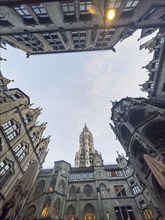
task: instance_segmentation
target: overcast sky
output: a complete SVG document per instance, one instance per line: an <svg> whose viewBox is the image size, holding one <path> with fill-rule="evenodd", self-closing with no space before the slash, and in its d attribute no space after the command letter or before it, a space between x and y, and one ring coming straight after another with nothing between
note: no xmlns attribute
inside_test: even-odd
<svg viewBox="0 0 165 220"><path fill-rule="evenodd" d="M107 51L89 52L30 56L27 60L25 52L12 48L8 46L6 51L2 50L2 57L6 58L7 62L1 62L1 69L4 76L15 81L9 84L9 88L19 88L29 96L32 104L34 103L33 107L43 107L42 113L39 118L40 123L44 122L48 122L46 130L44 132L44 136L51 135L51 141L49 145L49 151L44 164L44 168L52 167L54 162L58 160L65 160L73 165L75 154L79 147L79 136L83 128L85 123L92 133L94 138L95 149L102 153L104 164L114 163L116 158L116 151L123 153L122 148L116 139L109 125L111 113L111 104L110 100L119 100L124 97L128 96L137 97L141 96L145 97L147 94L140 91L139 85L148 79L148 74L146 69L141 69L152 59L152 55L146 50L139 51L139 45L148 40L148 37L138 42L140 32L136 32L133 37L127 39L120 43L115 47L117 52Z"/></svg>

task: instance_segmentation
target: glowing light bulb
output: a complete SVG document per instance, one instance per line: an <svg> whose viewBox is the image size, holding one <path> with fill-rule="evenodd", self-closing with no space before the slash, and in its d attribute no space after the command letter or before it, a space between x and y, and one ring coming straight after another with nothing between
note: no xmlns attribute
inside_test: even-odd
<svg viewBox="0 0 165 220"><path fill-rule="evenodd" d="M108 20L113 20L114 19L116 15L116 11L114 9L111 9L107 10L107 15L106 16Z"/></svg>

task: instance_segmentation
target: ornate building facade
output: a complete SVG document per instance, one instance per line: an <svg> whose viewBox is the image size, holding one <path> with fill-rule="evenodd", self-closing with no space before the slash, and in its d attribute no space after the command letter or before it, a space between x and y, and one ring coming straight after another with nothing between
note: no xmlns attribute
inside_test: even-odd
<svg viewBox="0 0 165 220"><path fill-rule="evenodd" d="M146 44L141 45L140 49L142 49L144 48L149 50L149 52L153 52L153 59L143 68L146 68L149 72L148 77L149 75L149 78L145 83L141 85L142 87L142 91L146 91L148 93L148 97L151 98L153 98L157 100L165 100L165 30L164 28L160 28L160 29L156 36L152 39L145 43Z"/></svg>
<svg viewBox="0 0 165 220"><path fill-rule="evenodd" d="M31 187L41 168L46 156L47 152L47 147L50 140L50 137L45 138L41 137L46 127L46 122L40 125L36 124L36 121L41 112L40 108L35 109L31 108L30 99L24 92L17 88L9 89L7 88L7 84L12 81L7 79L0 74L0 135L0 208L5 204L8 197L10 193L17 184L20 179L24 176L25 172L30 165L35 162L37 164L37 168L35 170L35 175L31 183ZM1 216L1 210L0 213Z"/></svg>
<svg viewBox="0 0 165 220"><path fill-rule="evenodd" d="M42 169L39 174L23 210L18 219L23 220L39 220L43 219L56 220L54 219L76 220L80 219L87 220L111 220L138 220L159 219L163 220L157 211L158 205L147 191L143 189L139 180L135 174L131 164L123 156L118 154L117 161L118 164L104 165L101 155L95 150L93 142L93 137L86 124L80 136L80 145L79 150L75 157L75 167L71 167L71 165L65 161L55 161L53 169Z"/></svg>
<svg viewBox="0 0 165 220"><path fill-rule="evenodd" d="M165 146L164 148L165 140L165 101L160 102L160 100L141 98L134 98L128 97L122 99L118 102L113 103L111 120L112 119L114 126L112 124L111 126L117 137L124 149L128 157L130 162L134 168L135 172L140 180L143 189L147 189L150 193L159 206L159 211L161 216L165 217L165 213L164 209L165 203Z"/></svg>
<svg viewBox="0 0 165 220"><path fill-rule="evenodd" d="M0 24L2 28L0 33L1 41L1 47L5 47L6 43L7 43L26 52L28 57L30 55L42 54L61 53L84 51L107 50L113 50L115 53L115 45L119 42L132 35L137 29L142 29L140 39L152 33L159 28L164 26L164 9L165 5L164 0L114 0L31 0L1 0L0 5ZM111 11L111 13L109 17L106 15Z"/></svg>

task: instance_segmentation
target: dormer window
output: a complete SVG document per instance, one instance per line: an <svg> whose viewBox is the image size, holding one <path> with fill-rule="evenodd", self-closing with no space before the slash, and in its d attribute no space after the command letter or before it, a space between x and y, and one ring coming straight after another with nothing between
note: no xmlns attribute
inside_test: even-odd
<svg viewBox="0 0 165 220"><path fill-rule="evenodd" d="M20 127L18 123L13 120L11 120L7 122L2 125L2 127L6 136L9 141L10 141L15 138L15 137L19 135L19 131L20 131L19 127Z"/></svg>
<svg viewBox="0 0 165 220"><path fill-rule="evenodd" d="M21 95L17 93L13 94L10 96L13 101L14 99L14 101L19 98L21 98Z"/></svg>
<svg viewBox="0 0 165 220"><path fill-rule="evenodd" d="M28 114L23 115L23 119L26 125L27 124L30 122L31 122L32 118L31 114L27 113Z"/></svg>
<svg viewBox="0 0 165 220"><path fill-rule="evenodd" d="M62 10L64 15L64 19L67 21L76 21L76 15L75 6L74 2L70 2L66 3L61 3Z"/></svg>
<svg viewBox="0 0 165 220"><path fill-rule="evenodd" d="M38 133L36 132L32 132L34 133L30 134L31 141L34 142L35 142L35 141L38 137Z"/></svg>
<svg viewBox="0 0 165 220"><path fill-rule="evenodd" d="M48 14L46 10L42 4L38 5L35 5L31 6L32 9L38 18L41 23L47 23L51 22L49 18Z"/></svg>

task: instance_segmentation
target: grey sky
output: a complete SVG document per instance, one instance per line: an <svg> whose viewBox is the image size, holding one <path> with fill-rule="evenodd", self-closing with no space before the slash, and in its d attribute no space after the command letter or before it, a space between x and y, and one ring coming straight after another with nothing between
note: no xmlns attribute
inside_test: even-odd
<svg viewBox="0 0 165 220"><path fill-rule="evenodd" d="M146 50L139 51L139 45L147 41L148 37L137 43L140 33L136 32L133 37L127 39L116 46L116 53L110 51L92 52L88 52L65 54L32 56L27 59L25 53L19 50L8 47L7 51L2 50L2 57L6 58L8 62L1 62L1 69L5 77L14 80L14 83L10 83L9 88L13 87L17 87L24 91L30 98L34 108L39 106L43 108L42 114L39 118L40 123L47 121L47 128L44 132L44 136L51 135L51 141L49 145L49 152L45 162L44 167L52 167L54 161L63 159L74 165L74 161L75 153L78 149L79 145L79 135L83 128L85 123L93 134L95 147L102 155L105 164L115 162L116 156L116 150L123 153L122 147L119 144L109 126L111 111L110 113L111 104L110 100L118 100L126 96L131 96L135 97L147 95L140 91L139 84L143 83L148 77L147 70L140 68L147 64L152 58L152 54L148 54Z"/></svg>

